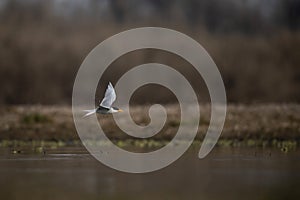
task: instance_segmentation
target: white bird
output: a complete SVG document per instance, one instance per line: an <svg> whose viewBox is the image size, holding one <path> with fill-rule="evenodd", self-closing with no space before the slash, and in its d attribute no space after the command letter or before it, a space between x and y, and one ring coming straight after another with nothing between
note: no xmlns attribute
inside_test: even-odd
<svg viewBox="0 0 300 200"><path fill-rule="evenodd" d="M116 100L116 94L112 84L110 81L105 92L105 95L103 99L98 107L92 110L85 110L83 111L88 112L82 117L86 117L95 113L104 114L110 114L124 111L116 107L112 107L113 102Z"/></svg>

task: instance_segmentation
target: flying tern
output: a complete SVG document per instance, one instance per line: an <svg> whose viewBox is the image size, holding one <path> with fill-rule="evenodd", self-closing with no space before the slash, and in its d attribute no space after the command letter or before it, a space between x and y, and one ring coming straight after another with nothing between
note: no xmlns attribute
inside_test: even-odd
<svg viewBox="0 0 300 200"><path fill-rule="evenodd" d="M90 110L85 110L83 111L88 112L82 117L86 117L95 113L104 114L109 114L116 113L124 111L116 107L112 107L113 102L116 100L116 94L112 84L110 81L105 92L105 95L99 106L97 108Z"/></svg>

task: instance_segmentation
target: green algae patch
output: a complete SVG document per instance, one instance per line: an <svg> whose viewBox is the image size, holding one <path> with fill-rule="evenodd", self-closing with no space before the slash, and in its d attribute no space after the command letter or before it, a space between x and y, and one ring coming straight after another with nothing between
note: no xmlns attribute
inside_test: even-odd
<svg viewBox="0 0 300 200"><path fill-rule="evenodd" d="M12 154L33 153L40 153L44 154L53 151L60 152L61 149L68 148L80 148L85 150L84 146L80 140L68 141L69 142L61 141L46 141L42 140L40 141L36 140L32 141L12 140L0 140L0 148L5 149L10 149ZM279 149L281 152L286 153L296 151L300 144L300 141L292 140L255 140L251 139L247 140L225 139L220 139L217 143L215 148L262 148L260 149L268 148ZM126 140L114 140L108 143L104 141L100 140L96 141L95 140L85 141L86 145L92 145L98 147L104 146L115 145L121 148L129 151L138 152L149 152L154 151L163 147L170 143L170 141L164 140L142 139L128 139ZM196 149L201 147L202 141L198 140L194 140L190 148ZM177 145L181 143L188 142L183 140L181 141L176 141L173 145Z"/></svg>

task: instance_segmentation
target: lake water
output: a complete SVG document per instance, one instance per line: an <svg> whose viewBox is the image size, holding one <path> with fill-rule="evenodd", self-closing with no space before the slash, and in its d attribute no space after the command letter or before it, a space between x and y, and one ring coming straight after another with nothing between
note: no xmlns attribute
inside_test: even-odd
<svg viewBox="0 0 300 200"><path fill-rule="evenodd" d="M116 171L105 166L93 158L82 148L64 148L43 154L13 154L7 149L0 149L0 199L6 200L15 199L25 200L82 199L86 200L101 199L207 199L211 200L218 199L300 199L300 151L295 151L284 153L277 149L241 148L217 147L206 158L201 160L197 158L198 148L192 148L170 166L158 171L146 174L129 174Z"/></svg>

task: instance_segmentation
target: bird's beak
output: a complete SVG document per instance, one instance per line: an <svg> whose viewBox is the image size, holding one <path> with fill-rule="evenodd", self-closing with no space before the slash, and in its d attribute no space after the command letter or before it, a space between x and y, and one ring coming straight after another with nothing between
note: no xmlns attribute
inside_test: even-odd
<svg viewBox="0 0 300 200"><path fill-rule="evenodd" d="M120 112L123 112L123 110L121 109L117 110Z"/></svg>

